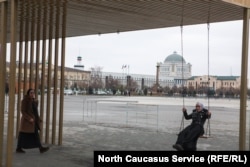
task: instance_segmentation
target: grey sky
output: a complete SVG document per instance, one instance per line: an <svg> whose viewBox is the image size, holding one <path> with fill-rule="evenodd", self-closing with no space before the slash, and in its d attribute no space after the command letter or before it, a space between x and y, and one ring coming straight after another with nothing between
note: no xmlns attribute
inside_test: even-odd
<svg viewBox="0 0 250 167"><path fill-rule="evenodd" d="M129 65L129 73L146 74L156 74L156 63L164 61L166 57L176 51L181 55L181 32L180 27L171 27L173 28L168 28L138 31L107 34L86 36L67 39L66 58L66 66L73 67L77 62L77 56L82 56L82 63L85 67L85 70L89 70L91 67L98 66L103 67L103 71L112 72L122 72L122 65ZM242 21L235 21L233 22L227 22L210 24L210 56L209 75L241 75L241 61L242 25ZM208 65L207 24L183 27L183 55L186 62L192 63L192 75L208 75Z"/></svg>

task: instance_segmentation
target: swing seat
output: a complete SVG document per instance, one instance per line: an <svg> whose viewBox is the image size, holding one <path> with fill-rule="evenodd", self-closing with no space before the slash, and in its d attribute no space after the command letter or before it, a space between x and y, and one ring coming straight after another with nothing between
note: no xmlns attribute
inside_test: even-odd
<svg viewBox="0 0 250 167"><path fill-rule="evenodd" d="M198 138L203 138L207 139L208 138L213 138L209 135L202 135Z"/></svg>

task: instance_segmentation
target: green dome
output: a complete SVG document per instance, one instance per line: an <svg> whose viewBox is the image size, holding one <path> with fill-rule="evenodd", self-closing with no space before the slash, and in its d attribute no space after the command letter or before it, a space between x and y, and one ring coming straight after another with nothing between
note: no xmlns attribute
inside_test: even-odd
<svg viewBox="0 0 250 167"><path fill-rule="evenodd" d="M169 55L165 60L164 63L171 62L178 62L182 63L182 59L184 64L185 62L186 64L185 60L181 55L177 54L176 50L175 52L174 50L173 54Z"/></svg>

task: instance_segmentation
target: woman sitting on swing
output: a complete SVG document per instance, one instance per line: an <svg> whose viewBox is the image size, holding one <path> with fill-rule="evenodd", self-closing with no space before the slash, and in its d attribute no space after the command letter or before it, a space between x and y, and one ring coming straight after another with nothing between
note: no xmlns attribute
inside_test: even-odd
<svg viewBox="0 0 250 167"><path fill-rule="evenodd" d="M185 119L192 119L192 123L180 132L177 139L176 144L173 145L173 149L174 148L179 151L196 151L196 147L198 138L204 134L204 125L207 118L208 120L211 116L211 114L207 109L203 108L203 104L198 102L196 104L196 109L194 109L192 113L188 115L187 112L186 108L184 108L182 109Z"/></svg>

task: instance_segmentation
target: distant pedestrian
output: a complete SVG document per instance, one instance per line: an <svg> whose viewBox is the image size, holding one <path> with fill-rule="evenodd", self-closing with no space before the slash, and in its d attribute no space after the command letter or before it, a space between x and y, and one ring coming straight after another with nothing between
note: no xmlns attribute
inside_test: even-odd
<svg viewBox="0 0 250 167"><path fill-rule="evenodd" d="M184 108L182 109L185 119L192 119L192 123L180 132L177 139L176 144L173 145L173 149L174 148L179 151L196 151L196 147L198 139L198 138L204 134L204 125L205 121L211 117L211 114L207 109L203 108L203 104L198 102L197 102L195 107L196 107L191 114L188 115L187 112L186 108Z"/></svg>
<svg viewBox="0 0 250 167"><path fill-rule="evenodd" d="M34 89L29 89L23 99L21 105L21 111L22 115L20 125L19 133L16 151L18 153L25 153L24 149L39 148L40 153L43 153L49 150L49 147L43 147L41 144L39 134L40 127L40 123L42 123L42 121L39 116L38 111L38 100L35 99Z"/></svg>

